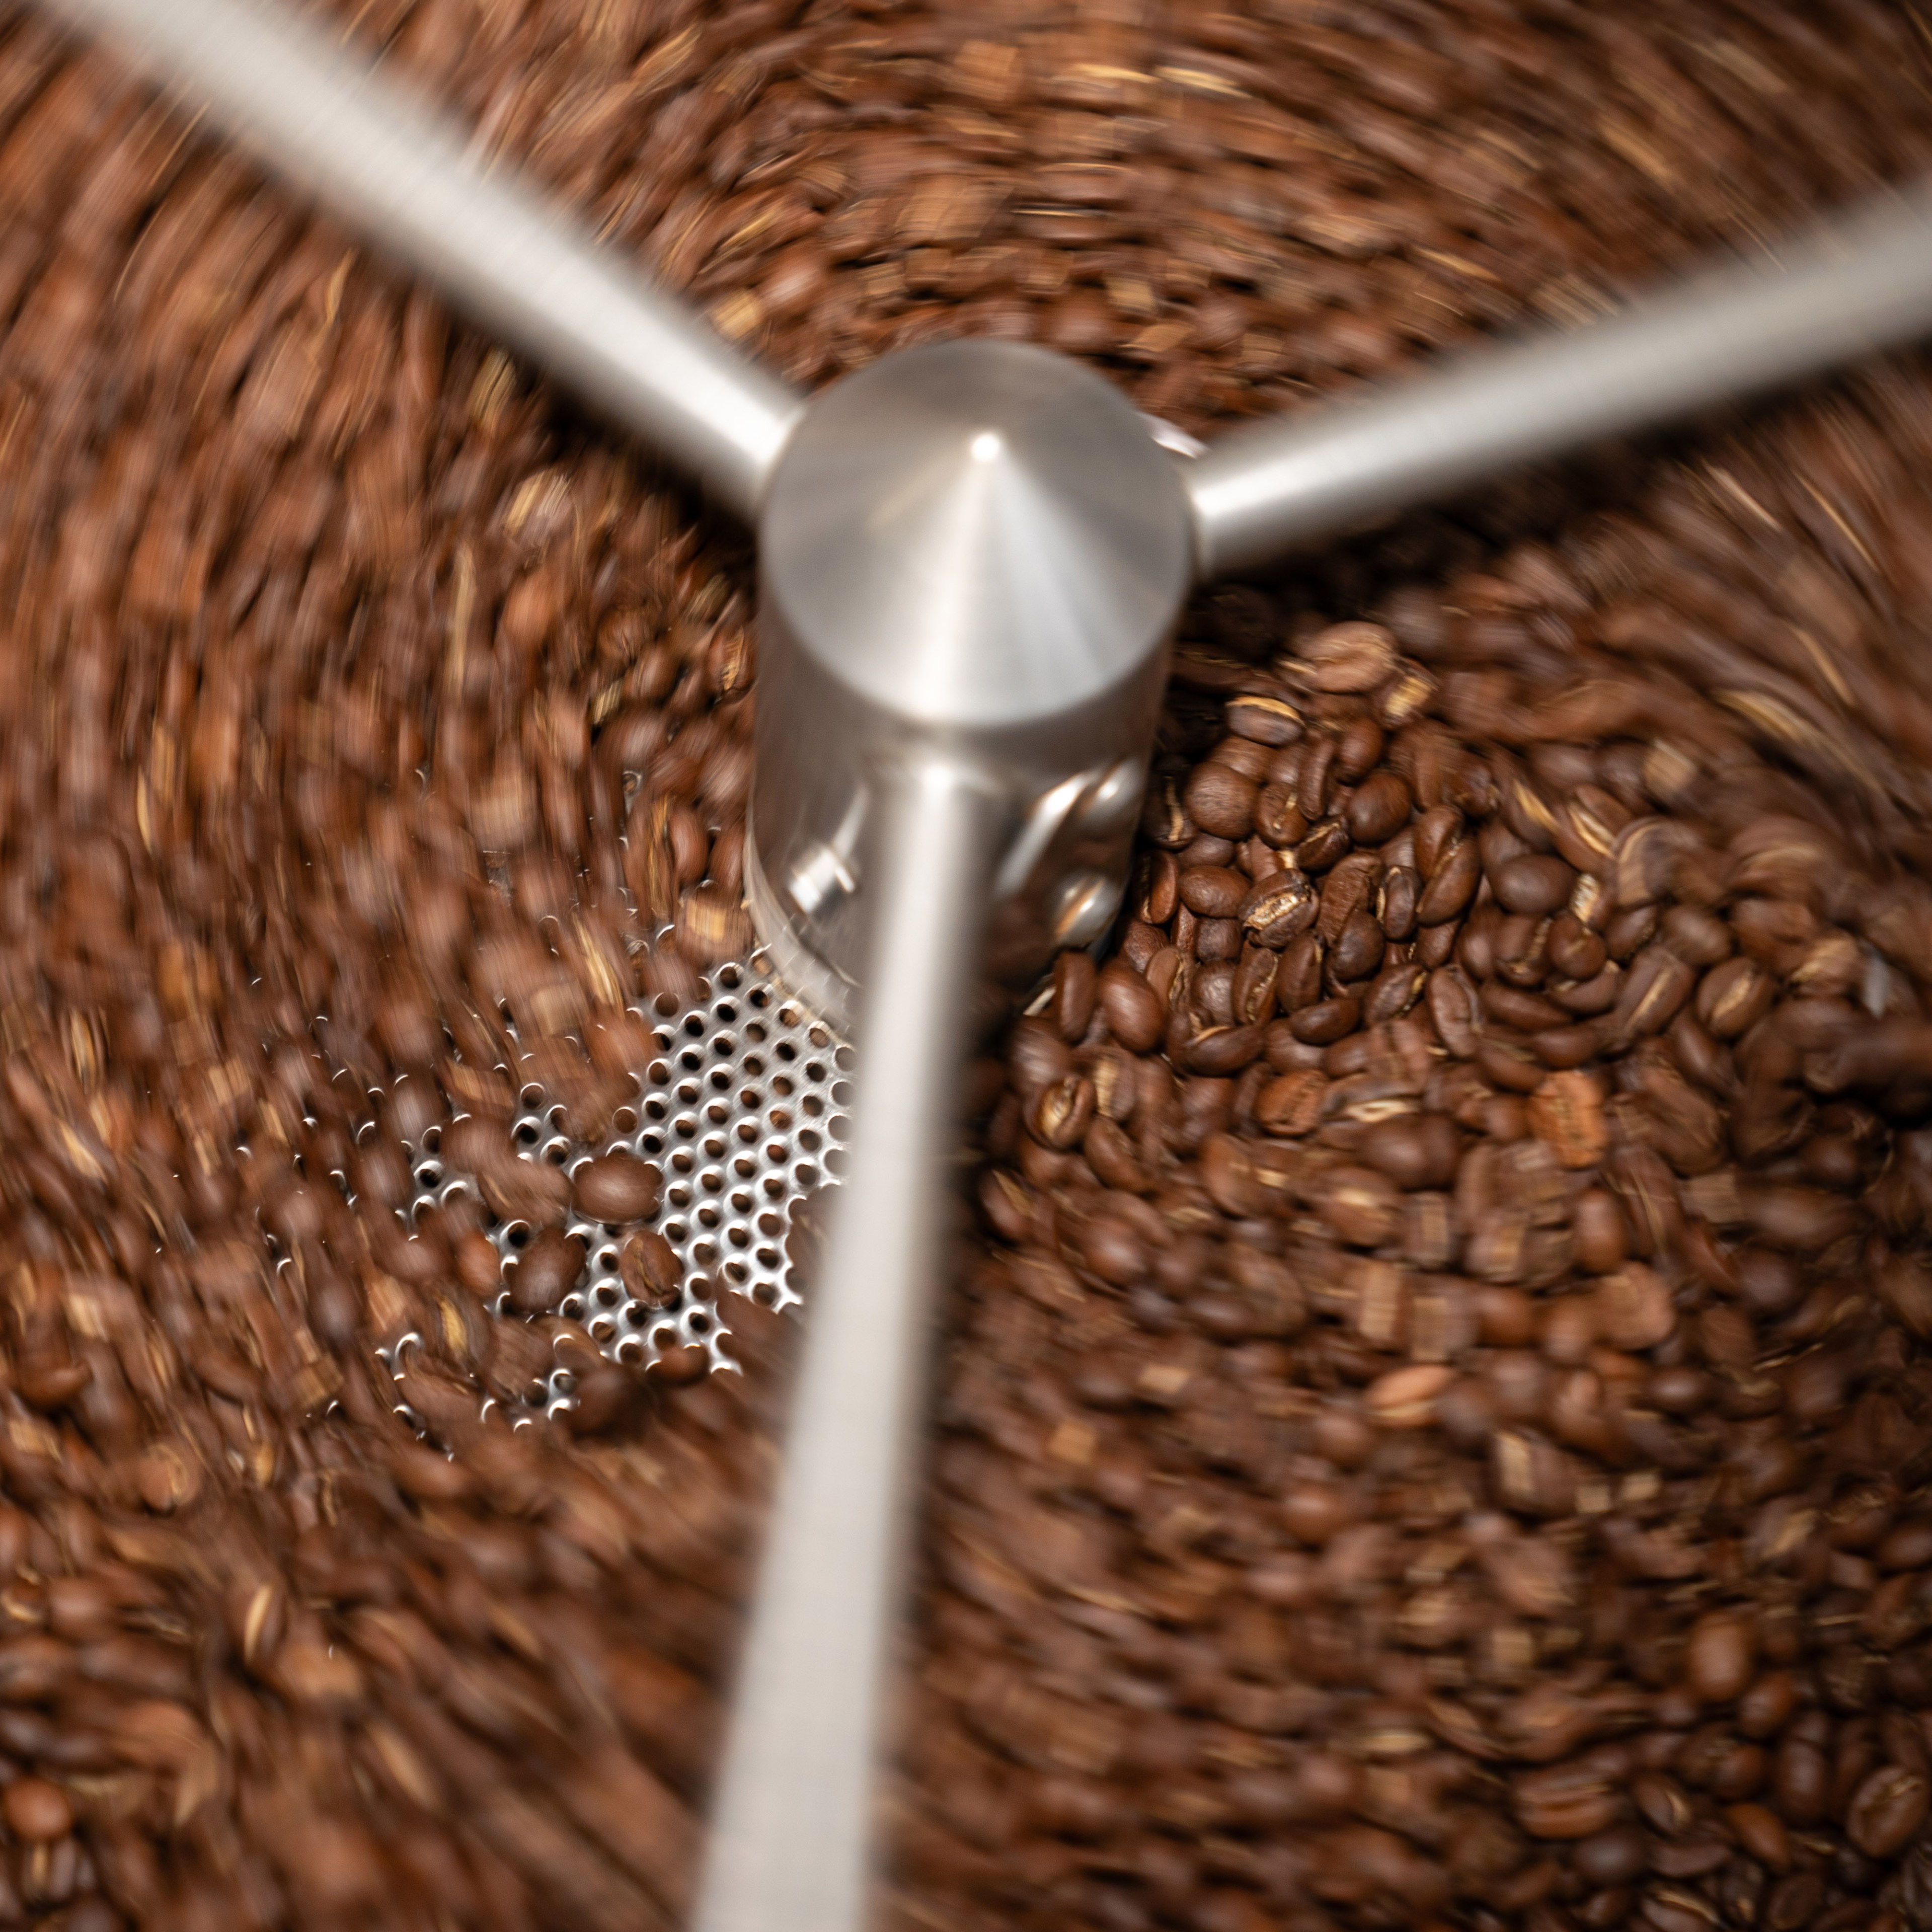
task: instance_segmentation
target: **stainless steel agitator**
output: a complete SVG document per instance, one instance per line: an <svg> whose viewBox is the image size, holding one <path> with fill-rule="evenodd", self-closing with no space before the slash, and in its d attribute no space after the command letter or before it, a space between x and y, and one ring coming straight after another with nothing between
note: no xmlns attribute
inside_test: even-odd
<svg viewBox="0 0 1932 1932"><path fill-rule="evenodd" d="M956 1089L984 972L1016 984L1108 928L1121 896L1175 616L1191 584L1519 465L1791 380L1932 329L1932 190L1889 193L1757 260L1724 262L1591 328L1474 352L1361 402L1312 410L1232 434L1194 460L1172 455L1106 382L1066 357L1012 344L965 342L900 352L805 400L527 191L483 168L422 103L350 61L314 29L242 0L46 0L73 23L100 32L259 156L641 437L756 529L760 550L761 692L747 880L755 927L782 980L860 1046L850 1163L814 1287L804 1366L716 1804L700 1932L856 1932L866 1913L873 1773L921 1432L930 1304L941 1268Z"/></svg>

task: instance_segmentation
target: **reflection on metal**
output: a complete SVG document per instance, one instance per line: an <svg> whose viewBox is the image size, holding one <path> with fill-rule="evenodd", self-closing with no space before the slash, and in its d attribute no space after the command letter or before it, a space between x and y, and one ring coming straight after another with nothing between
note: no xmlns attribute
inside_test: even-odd
<svg viewBox="0 0 1932 1932"><path fill-rule="evenodd" d="M1188 584L1191 540L1178 465L1111 385L1062 357L1020 344L963 341L907 352L849 376L815 399L778 466L760 528L762 644L752 842L769 890L753 907L767 946L801 949L848 985L858 985L868 929L868 892L886 814L854 813L855 787L879 787L892 770L938 755L956 762L993 800L992 832L1000 852L989 939L995 976L1022 984L1050 960L1063 892L1070 878L1124 880L1133 817L1164 679L1166 636Z"/></svg>

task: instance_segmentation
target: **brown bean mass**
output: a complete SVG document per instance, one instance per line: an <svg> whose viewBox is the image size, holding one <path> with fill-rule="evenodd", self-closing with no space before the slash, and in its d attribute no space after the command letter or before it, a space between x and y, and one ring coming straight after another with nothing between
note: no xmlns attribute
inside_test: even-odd
<svg viewBox="0 0 1932 1932"><path fill-rule="evenodd" d="M974 1083L979 1213L946 1317L884 1915L892 1925L1309 1932L1394 1927L1870 1929L1932 1923L1924 1736L1932 1707L1932 987L1927 364L1903 356L1742 418L1418 514L1196 598L1182 618L1123 938L1098 973L1076 955ZM8 1241L0 1510L0 1915L57 1924L592 1928L676 1924L686 1910L795 1323L676 1270L636 1173L604 1195L511 1138L530 1089L575 1156L631 1136L658 1022L741 949L756 581L743 540L506 354L25 10L0 26L0 580L13 628L0 664L0 1226ZM1867 0L1052 10L325 0L356 44L400 66L591 226L806 387L949 332L1036 338L1095 358L1143 410L1198 433L1347 393L1484 334L1582 320L1706 249L1757 253L1795 219L1923 166L1924 43L1910 11ZM612 1326L562 1225L608 1218L641 1321Z"/></svg>

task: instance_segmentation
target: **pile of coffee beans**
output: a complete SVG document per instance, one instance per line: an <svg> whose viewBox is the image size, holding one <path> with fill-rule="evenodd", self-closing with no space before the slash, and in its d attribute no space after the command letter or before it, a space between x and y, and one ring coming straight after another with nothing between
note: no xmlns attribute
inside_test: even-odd
<svg viewBox="0 0 1932 1932"><path fill-rule="evenodd" d="M917 1928L1766 1928L1880 1932L1932 1924L1932 371L1903 358L1736 422L1497 489L1196 602L1185 620L1127 919L1105 959L1073 955L980 1072L980 1230L958 1257L892 1829L894 1920ZM0 1924L176 1928L668 1928L686 1910L794 1324L728 1296L729 1376L677 1349L638 1373L556 1312L584 1263L568 1225L607 1225L640 1300L672 1296L648 1173L518 1160L509 1130L535 1096L572 1144L599 1150L634 1126L652 1022L751 944L740 899L754 674L748 545L504 353L25 5L0 6ZM1894 0L1263 0L1225 10L1166 1L328 0L321 10L753 349L809 383L942 334L1024 336L1095 359L1146 408L1196 430L1340 393L1485 331L1586 320L1656 273L1932 164L1932 36ZM475 1187L409 1220L426 1155ZM518 1412L561 1364L577 1405L553 1424Z"/></svg>

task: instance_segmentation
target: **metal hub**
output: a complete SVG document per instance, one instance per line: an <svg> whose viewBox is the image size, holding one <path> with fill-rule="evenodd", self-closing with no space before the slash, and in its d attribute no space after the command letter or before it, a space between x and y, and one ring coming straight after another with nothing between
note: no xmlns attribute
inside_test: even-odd
<svg viewBox="0 0 1932 1932"><path fill-rule="evenodd" d="M995 973L1016 980L1045 966L1056 947L1098 938L1115 910L1166 668L1164 642L1192 576L1192 528L1177 464L1115 388L1070 358L1024 344L963 340L907 351L844 380L812 401L776 469L760 521L761 680L753 823L754 916L786 978L842 1020L861 974L868 880L878 873L881 791L890 773L922 758L953 763L995 802L992 950Z"/></svg>

